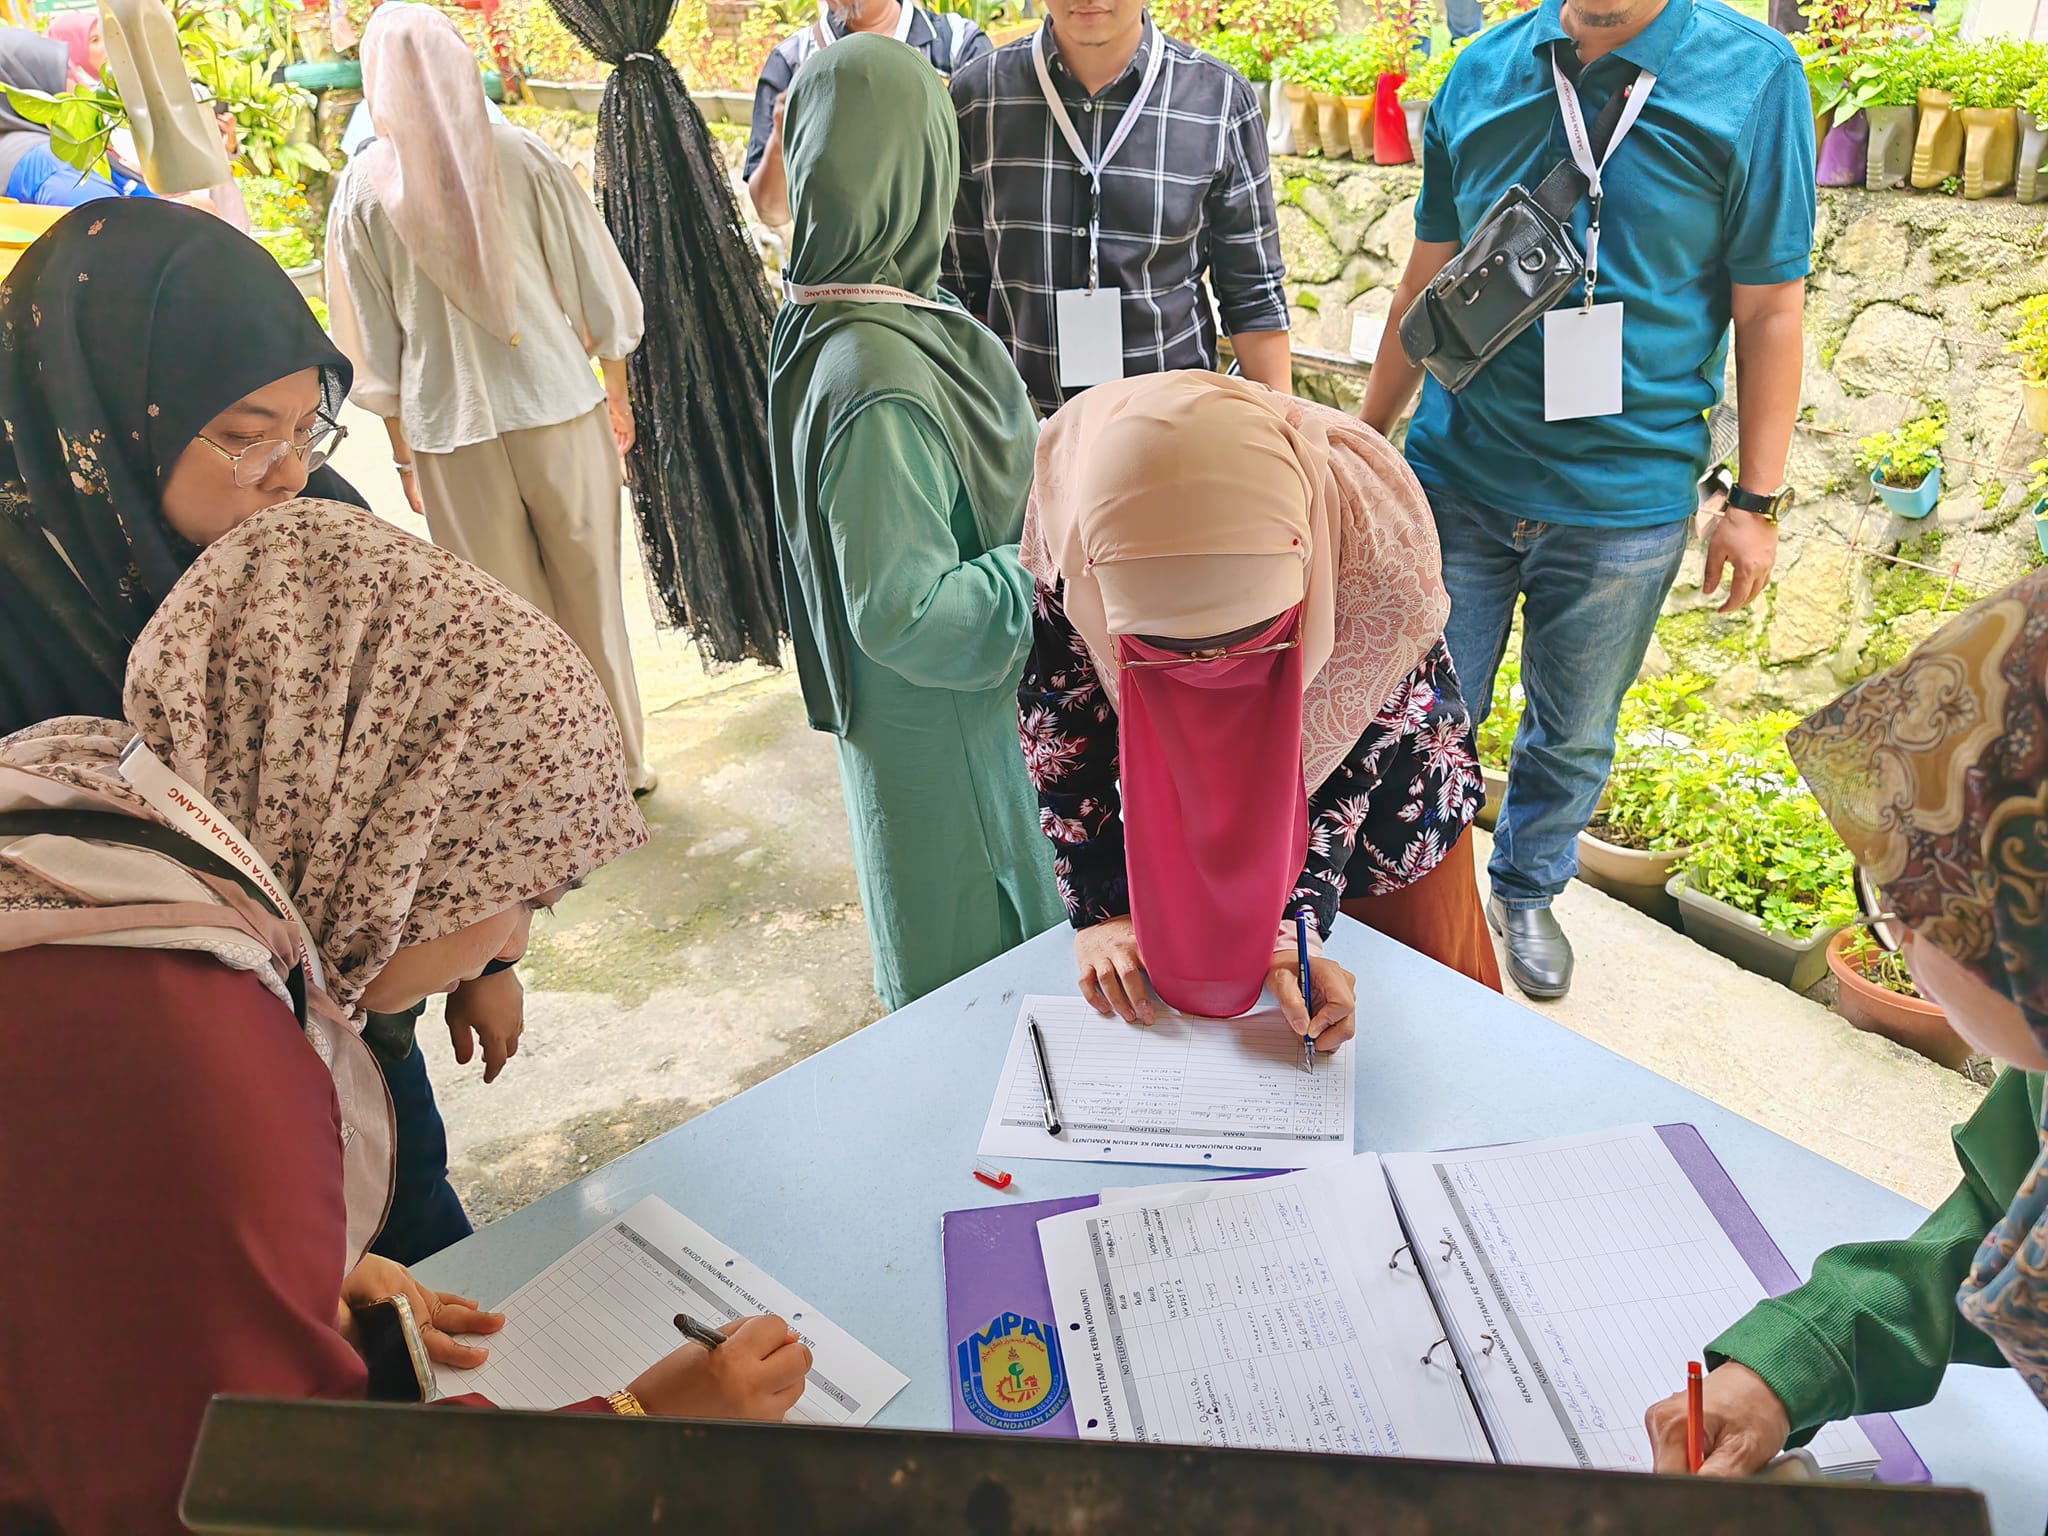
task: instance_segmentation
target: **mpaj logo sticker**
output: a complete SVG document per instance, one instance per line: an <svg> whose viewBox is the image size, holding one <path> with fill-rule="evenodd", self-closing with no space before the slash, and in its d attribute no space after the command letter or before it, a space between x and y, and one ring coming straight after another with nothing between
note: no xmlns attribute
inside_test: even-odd
<svg viewBox="0 0 2048 1536"><path fill-rule="evenodd" d="M1010 1431L1030 1429L1048 1422L1066 1406L1068 1393L1054 1327L1013 1312L997 1316L985 1331L971 1335L957 1345L956 1368L961 1397L974 1417L996 1429Z"/></svg>

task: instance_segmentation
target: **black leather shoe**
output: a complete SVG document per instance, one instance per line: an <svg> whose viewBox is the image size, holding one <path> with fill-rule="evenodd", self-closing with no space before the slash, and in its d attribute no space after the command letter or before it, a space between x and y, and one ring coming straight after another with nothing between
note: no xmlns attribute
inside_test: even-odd
<svg viewBox="0 0 2048 1536"><path fill-rule="evenodd" d="M1571 945L1550 908L1506 909L1497 898L1490 898L1486 913L1491 929L1505 938L1510 977L1518 989L1531 999L1550 1000L1562 997L1569 991L1574 959Z"/></svg>

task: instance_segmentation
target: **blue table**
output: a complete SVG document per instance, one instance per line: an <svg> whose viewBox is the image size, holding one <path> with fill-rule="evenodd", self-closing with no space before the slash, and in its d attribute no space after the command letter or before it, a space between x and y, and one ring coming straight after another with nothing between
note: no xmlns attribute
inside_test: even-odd
<svg viewBox="0 0 2048 1536"><path fill-rule="evenodd" d="M1005 1199L972 1179L969 1170L1022 994L1072 992L1071 938L1064 928L1047 933L438 1255L418 1270L426 1282L496 1302L635 1200L658 1194L809 1300L912 1378L876 1422L928 1430L951 1425L940 1245L941 1213ZM1359 1150L1424 1150L1543 1137L1631 1122L1691 1122L1700 1130L1792 1263L1804 1274L1819 1251L1840 1241L1906 1234L1923 1216L1918 1206L1343 918L1328 951L1360 976ZM2040 1536L2048 1510L2048 1417L2014 1371L1955 1367L1936 1402L1899 1418L1938 1480L1983 1490L2000 1536ZM1041 1199L1197 1176L1169 1167L1015 1162L1016 1198Z"/></svg>

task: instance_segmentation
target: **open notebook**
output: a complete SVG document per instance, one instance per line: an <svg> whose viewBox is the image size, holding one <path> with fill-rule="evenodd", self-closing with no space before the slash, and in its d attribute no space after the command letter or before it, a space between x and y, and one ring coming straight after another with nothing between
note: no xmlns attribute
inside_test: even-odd
<svg viewBox="0 0 2048 1536"><path fill-rule="evenodd" d="M1030 1426L1036 1433L1624 1469L1650 1466L1643 1410L1682 1386L1687 1358L1769 1292L1787 1289L1792 1273L1691 1127L1643 1127L1461 1153L1359 1157L1346 1164L1271 1177L1114 1191L1095 1199L949 1214L945 1230L949 1316L956 1353L956 1428L1008 1427L972 1403L973 1368L995 1317L1042 1318L1059 1342L1063 1412ZM1810 1449L1823 1472L1925 1481L1927 1471L1888 1417L1829 1426ZM1044 1290L1023 1277L1030 1236L1041 1251Z"/></svg>

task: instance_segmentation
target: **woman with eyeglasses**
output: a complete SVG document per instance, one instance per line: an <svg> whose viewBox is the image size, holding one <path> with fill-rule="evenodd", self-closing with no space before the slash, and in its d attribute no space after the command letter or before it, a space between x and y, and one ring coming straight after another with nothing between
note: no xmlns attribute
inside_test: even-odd
<svg viewBox="0 0 2048 1536"><path fill-rule="evenodd" d="M1762 1304L1708 1346L1705 1473L1734 1476L1753 1472L1833 1419L1918 1406L1932 1400L1950 1363L2013 1366L2048 1405L2048 1129L2043 1122L2043 1072L2048 1070L2048 599L2048 572L2037 573L1968 610L1894 668L1865 681L1802 723L1786 739L1792 756L1858 863L1864 924L1881 948L1902 954L1919 991L1969 1044L2009 1065L1953 1140L1964 1178L1910 1238L1849 1244L1821 1254L1806 1285ZM1682 1394L1653 1407L1646 1418L1661 1472L1686 1469L1686 1411Z"/></svg>
<svg viewBox="0 0 2048 1536"><path fill-rule="evenodd" d="M344 434L334 419L351 385L351 366L316 323L302 295L265 250L211 214L157 199L99 203L68 214L27 250L0 292L0 736L64 716L119 717L130 646L201 550L253 515L300 496L367 506L325 462ZM446 1177L446 1140L421 1053L413 1047L414 1013L372 1016L368 1034L399 1116L399 1173L394 1204L376 1251L410 1264L469 1233L470 1226ZM509 968L464 985L447 1005L459 1060L467 1063L475 1039L484 1041L487 1076L516 1048L523 1020L523 988Z"/></svg>
<svg viewBox="0 0 2048 1536"><path fill-rule="evenodd" d="M1019 691L1021 739L1073 927L1081 991L1099 1012L1150 1023L1153 994L1185 1014L1236 1016L1270 989L1292 1026L1330 1052L1354 1033L1354 977L1318 950L1339 909L1498 991L1500 978L1476 892L1468 829L1483 799L1470 719L1441 636L1448 607L1433 522L1419 487L1393 447L1354 418L1232 377L1181 371L1095 386L1045 424L1020 558L1037 580L1035 637ZM1312 1001L1300 996L1295 912L1310 913Z"/></svg>

